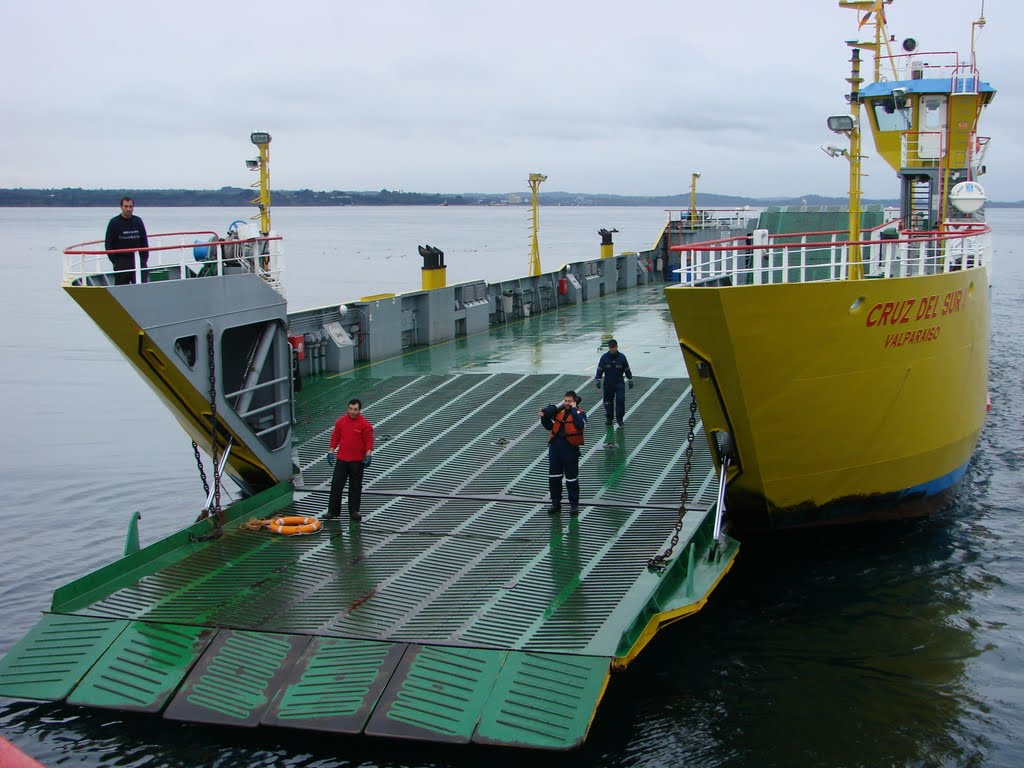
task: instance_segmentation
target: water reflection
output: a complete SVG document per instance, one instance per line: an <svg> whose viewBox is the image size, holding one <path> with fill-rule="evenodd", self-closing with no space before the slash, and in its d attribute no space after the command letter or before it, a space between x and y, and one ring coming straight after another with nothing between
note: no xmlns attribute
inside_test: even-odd
<svg viewBox="0 0 1024 768"><path fill-rule="evenodd" d="M967 663L981 652L966 616L972 595L985 588L965 567L973 543L962 532L955 513L938 518L886 527L822 532L744 542L736 567L702 615L660 636L613 692L612 705L598 717L634 723L624 745L623 765L662 765L676 753L716 755L711 764L766 765L965 765L985 750L985 738L974 735L967 719L980 704L964 677Z"/></svg>

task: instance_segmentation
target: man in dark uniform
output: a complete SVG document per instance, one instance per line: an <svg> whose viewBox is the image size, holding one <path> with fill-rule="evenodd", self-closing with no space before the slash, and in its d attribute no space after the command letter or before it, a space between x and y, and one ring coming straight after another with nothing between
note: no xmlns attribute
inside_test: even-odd
<svg viewBox="0 0 1024 768"><path fill-rule="evenodd" d="M571 514L575 517L579 512L579 467L580 449L584 441L583 433L586 423L586 413L579 408L579 398L575 391L570 390L565 393L563 402L560 406L549 405L539 411L542 426L550 431L548 447L549 471L549 488L551 499L550 514L559 514L561 510L562 480L564 476Z"/></svg>
<svg viewBox="0 0 1024 768"><path fill-rule="evenodd" d="M602 355L597 366L596 377L596 385L599 389L603 387L603 400L606 416L606 424L611 426L613 417L613 406L615 420L621 426L624 420L626 379L629 389L633 389L632 373L625 355L619 352L617 342L614 338L608 341L608 351Z"/></svg>
<svg viewBox="0 0 1024 768"><path fill-rule="evenodd" d="M121 213L110 220L106 231L105 242L105 250L110 251L126 249L149 249L148 238L144 223L140 217L134 215L134 200L129 197L123 197L120 202ZM115 285L135 284L135 252L126 251L121 253L109 253L108 257L112 263L115 271ZM138 252L142 270L142 282L148 282L148 250Z"/></svg>

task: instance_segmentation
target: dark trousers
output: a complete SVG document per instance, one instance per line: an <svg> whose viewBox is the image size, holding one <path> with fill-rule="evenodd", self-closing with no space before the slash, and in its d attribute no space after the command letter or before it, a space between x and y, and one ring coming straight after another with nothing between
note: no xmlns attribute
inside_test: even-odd
<svg viewBox="0 0 1024 768"><path fill-rule="evenodd" d="M341 502L346 482L350 480L348 499L349 515L359 514L360 507L364 467L361 461L353 461L349 462L337 460L335 464L332 481L327 515L340 515Z"/></svg>
<svg viewBox="0 0 1024 768"><path fill-rule="evenodd" d="M116 285L134 284L136 282L135 277L135 264L136 254L112 254L108 256L113 265L115 272L114 281ZM146 270L148 263L148 252L142 256L142 283L148 282L148 273Z"/></svg>
<svg viewBox="0 0 1024 768"><path fill-rule="evenodd" d="M603 402L607 420L611 420L613 417L619 420L623 420L625 411L625 393L626 385L624 380L620 380L617 384L613 384L606 382L603 387Z"/></svg>
<svg viewBox="0 0 1024 768"><path fill-rule="evenodd" d="M578 477L579 473L579 461L580 453L579 448L568 444L564 439L559 438L550 442L548 446L549 472L549 490L553 506L560 506L562 498L562 481L564 476L567 493L570 506L578 506L580 494Z"/></svg>

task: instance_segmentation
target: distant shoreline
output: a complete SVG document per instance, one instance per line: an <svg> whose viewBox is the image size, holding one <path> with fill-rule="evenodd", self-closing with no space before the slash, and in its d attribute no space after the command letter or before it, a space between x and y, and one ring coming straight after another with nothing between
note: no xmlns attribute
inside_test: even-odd
<svg viewBox="0 0 1024 768"><path fill-rule="evenodd" d="M116 208L121 196L132 196L139 208L174 207L241 207L253 205L255 191L247 188L225 187L217 190L119 189L30 189L24 188L0 189L0 208L35 207ZM381 190L377 192L319 191L305 190L272 190L271 199L273 207L435 206L529 206L530 193L519 192L495 194L473 193L444 194ZM659 196L630 196L590 193L549 192L539 194L541 206L603 207L661 207L669 209L689 209L690 194ZM697 193L697 207L732 208L803 205L814 206L846 206L847 198L810 195L787 198L759 198ZM1024 208L1024 199L1014 202L989 201L988 206L994 208ZM898 199L864 199L862 204L898 207Z"/></svg>

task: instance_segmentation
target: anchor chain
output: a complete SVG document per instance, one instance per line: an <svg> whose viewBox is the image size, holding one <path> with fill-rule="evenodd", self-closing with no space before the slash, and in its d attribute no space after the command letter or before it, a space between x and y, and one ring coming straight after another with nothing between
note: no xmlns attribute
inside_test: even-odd
<svg viewBox="0 0 1024 768"><path fill-rule="evenodd" d="M665 551L648 559L647 568L652 571L661 572L667 568L669 559L673 556L675 547L678 543L684 517L687 510L686 505L689 499L689 492L690 474L692 463L693 447L695 436L697 403L691 386L691 397L689 411L687 442L683 472L681 497L678 514L670 544Z"/></svg>
<svg viewBox="0 0 1024 768"><path fill-rule="evenodd" d="M213 470L213 480L214 496L212 504L201 512L198 521L212 517L214 522L214 528L207 534L200 536L190 536L191 541L201 541L217 538L222 534L223 516L223 511L221 507L221 492L220 474L218 470L217 423L217 401L214 330L209 328L207 334L207 349L209 364L210 402L211 410L211 455ZM197 459L207 496L209 496L209 486L199 457L198 446L193 442Z"/></svg>
<svg viewBox="0 0 1024 768"><path fill-rule="evenodd" d="M214 490L215 496L211 511L216 517L216 525L218 529L221 527L223 514L221 507L221 490L216 433L217 429L217 401L214 332L210 327L207 334L209 365L209 369L211 416L211 453L214 476Z"/></svg>
<svg viewBox="0 0 1024 768"><path fill-rule="evenodd" d="M204 491L205 496L209 496L209 485L202 459L199 450L198 445L193 439L192 445L197 465Z"/></svg>

